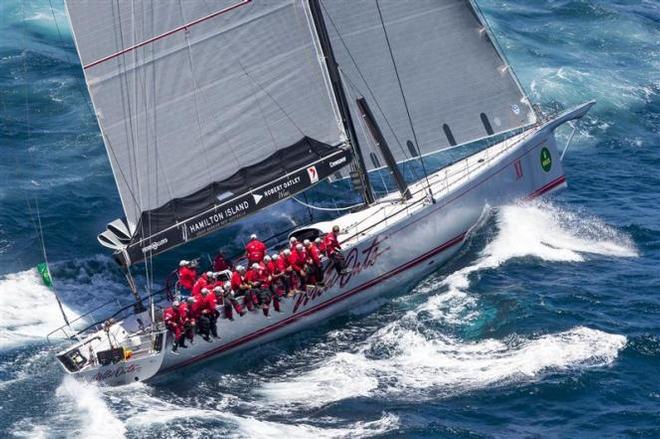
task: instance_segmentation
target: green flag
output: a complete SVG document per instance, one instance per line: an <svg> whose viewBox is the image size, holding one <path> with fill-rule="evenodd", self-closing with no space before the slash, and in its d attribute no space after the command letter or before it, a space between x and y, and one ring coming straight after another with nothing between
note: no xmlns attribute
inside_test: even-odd
<svg viewBox="0 0 660 439"><path fill-rule="evenodd" d="M38 264L36 268L41 275L43 281L45 285L49 287L53 287L52 279L47 265L45 262L43 262Z"/></svg>

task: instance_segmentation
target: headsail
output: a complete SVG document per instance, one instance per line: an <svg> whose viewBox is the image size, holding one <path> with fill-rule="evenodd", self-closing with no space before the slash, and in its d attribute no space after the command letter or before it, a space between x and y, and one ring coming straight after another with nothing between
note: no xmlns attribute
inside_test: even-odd
<svg viewBox="0 0 660 439"><path fill-rule="evenodd" d="M451 146L466 143L526 126L535 122L535 114L511 70L489 37L486 25L469 0L424 0L406 1L384 0L320 0L334 52L344 77L344 85L352 105L351 109L360 143L364 147L371 144L355 101L362 95L369 103L397 161L401 162ZM374 149L366 159L369 169L376 169L386 164Z"/></svg>
<svg viewBox="0 0 660 439"><path fill-rule="evenodd" d="M145 2L121 0L105 2L68 1L67 7L86 77L126 215L127 227L112 226L98 238L106 246L122 250L126 265L204 234L306 188L348 164L352 157L345 147L346 137L306 2L299 0L217 0L210 2L168 0Z"/></svg>

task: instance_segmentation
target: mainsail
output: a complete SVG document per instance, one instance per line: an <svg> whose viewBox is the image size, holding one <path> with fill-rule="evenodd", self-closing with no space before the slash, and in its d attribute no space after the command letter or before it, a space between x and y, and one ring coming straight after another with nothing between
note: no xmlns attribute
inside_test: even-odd
<svg viewBox="0 0 660 439"><path fill-rule="evenodd" d="M126 216L126 223L115 220L99 238L102 244L120 251L125 266L200 236L298 192L327 177L349 163L352 157L346 145L346 137L307 2L300 0L215 0L211 2L170 0L148 1L117 0L100 2L68 1L67 7L77 47Z"/></svg>
<svg viewBox="0 0 660 439"><path fill-rule="evenodd" d="M402 162L449 147L456 146L530 125L536 121L535 114L511 70L489 36L487 25L469 0L423 0L405 1L383 0L320 0L334 53L343 75L345 90L350 102L359 142L363 147L367 166L371 169L383 167L385 163L374 147L367 155L367 146L372 144L355 101L363 96L370 105L397 162Z"/></svg>

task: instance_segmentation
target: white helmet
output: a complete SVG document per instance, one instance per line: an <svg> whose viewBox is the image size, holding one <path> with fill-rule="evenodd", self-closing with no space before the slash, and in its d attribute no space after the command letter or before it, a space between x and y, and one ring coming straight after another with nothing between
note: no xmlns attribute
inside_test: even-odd
<svg viewBox="0 0 660 439"><path fill-rule="evenodd" d="M180 304L179 300L175 300L172 302L172 306L174 307L178 307Z"/></svg>
<svg viewBox="0 0 660 439"><path fill-rule="evenodd" d="M236 267L236 271L240 272L245 271L245 267L241 265L237 265Z"/></svg>
<svg viewBox="0 0 660 439"><path fill-rule="evenodd" d="M306 247L310 245L311 245L311 244L310 240L306 239L303 241L303 245Z"/></svg>
<svg viewBox="0 0 660 439"><path fill-rule="evenodd" d="M226 281L224 285L224 288L228 290L231 290L231 283L230 281Z"/></svg>
<svg viewBox="0 0 660 439"><path fill-rule="evenodd" d="M257 235L253 233L253 234L250 235L250 240L255 240L257 239Z"/></svg>
<svg viewBox="0 0 660 439"><path fill-rule="evenodd" d="M179 262L179 266L182 267L188 265L189 262L186 260L182 260Z"/></svg>
<svg viewBox="0 0 660 439"><path fill-rule="evenodd" d="M284 248L283 253L285 256L289 256L291 253L290 249L285 249Z"/></svg>
<svg viewBox="0 0 660 439"><path fill-rule="evenodd" d="M201 291L202 294L208 294L209 292L208 288L202 288Z"/></svg>
<svg viewBox="0 0 660 439"><path fill-rule="evenodd" d="M187 298L187 302L192 303L193 303L197 300L192 296L191 296Z"/></svg>
<svg viewBox="0 0 660 439"><path fill-rule="evenodd" d="M280 256L276 253L275 253L271 256L272 260L277 260L279 257Z"/></svg>
<svg viewBox="0 0 660 439"><path fill-rule="evenodd" d="M294 236L292 236L289 241L292 244L298 241L298 239Z"/></svg>
<svg viewBox="0 0 660 439"><path fill-rule="evenodd" d="M271 261L271 257L269 255L265 255L263 259L265 260L263 261Z"/></svg>
<svg viewBox="0 0 660 439"><path fill-rule="evenodd" d="M319 237L318 236L315 240L315 243L321 243L322 241L323 240Z"/></svg>
<svg viewBox="0 0 660 439"><path fill-rule="evenodd" d="M297 244L296 247L296 249L300 251L301 250L303 250L303 245L301 244Z"/></svg>
<svg viewBox="0 0 660 439"><path fill-rule="evenodd" d="M217 286L214 288L214 292L216 293L220 293L224 291L223 290L221 286Z"/></svg>
<svg viewBox="0 0 660 439"><path fill-rule="evenodd" d="M251 267L252 269L256 269L255 270L260 268L259 264L257 263L253 263Z"/></svg>

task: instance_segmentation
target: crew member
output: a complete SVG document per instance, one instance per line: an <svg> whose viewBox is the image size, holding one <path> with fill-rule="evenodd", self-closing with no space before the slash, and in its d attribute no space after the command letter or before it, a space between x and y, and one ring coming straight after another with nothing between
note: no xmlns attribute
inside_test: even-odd
<svg viewBox="0 0 660 439"><path fill-rule="evenodd" d="M179 285L188 292L192 291L197 275L196 270L190 261L185 260L181 260L179 264L178 275Z"/></svg>
<svg viewBox="0 0 660 439"><path fill-rule="evenodd" d="M289 286L289 295L300 291L299 288L301 282L299 274L296 270L296 260L294 255L290 249L284 249L281 254L279 260L281 260L285 275L282 277L286 280L288 280Z"/></svg>
<svg viewBox="0 0 660 439"><path fill-rule="evenodd" d="M203 287L199 296L192 296L187 299L188 305L188 313L192 323L194 320L194 328L199 335L206 341L210 341L210 322L205 310L204 295L208 295L209 290Z"/></svg>
<svg viewBox="0 0 660 439"><path fill-rule="evenodd" d="M300 277L302 285L306 285L309 281L309 278L311 273L307 263L308 256L302 243L297 243L295 250L291 252L292 256L292 262L294 269Z"/></svg>
<svg viewBox="0 0 660 439"><path fill-rule="evenodd" d="M249 284L246 278L246 271L244 267L240 265L237 265L236 270L232 273L231 280L231 288L234 292L236 296L243 296L243 305L250 311L254 310L254 305L253 296L251 293Z"/></svg>
<svg viewBox="0 0 660 439"><path fill-rule="evenodd" d="M298 239L294 236L291 236L289 240L289 245L290 243L289 249L293 251L298 243Z"/></svg>
<svg viewBox="0 0 660 439"><path fill-rule="evenodd" d="M317 237L314 242L319 251L323 254L325 253L325 245L322 238L321 237Z"/></svg>
<svg viewBox="0 0 660 439"><path fill-rule="evenodd" d="M341 246L338 239L340 229L338 225L334 225L331 232L325 236L324 241L326 253L338 275L344 274L348 271L345 266L345 259L341 251Z"/></svg>
<svg viewBox="0 0 660 439"><path fill-rule="evenodd" d="M233 321L233 314L232 307L242 317L247 312L242 309L240 304L236 298L233 290L232 289L231 282L227 281L224 286L223 301L224 311L225 317L229 320Z"/></svg>
<svg viewBox="0 0 660 439"><path fill-rule="evenodd" d="M183 335L183 326L180 324L179 313L180 302L176 300L172 302L172 306L165 309L163 315L163 319L166 326L172 334L173 338L172 352L177 353L178 347L187 348Z"/></svg>
<svg viewBox="0 0 660 439"><path fill-rule="evenodd" d="M308 240L304 240L303 244L305 247L308 257L308 265L311 267L313 276L316 284L323 284L323 269L321 259L321 253L317 246L313 243Z"/></svg>
<svg viewBox="0 0 660 439"><path fill-rule="evenodd" d="M251 269L246 275L246 279L252 287L251 291L256 299L255 304L261 307L262 311L265 316L269 316L269 309L272 296L270 289L270 284L272 280L266 269L257 263L253 263ZM279 300L274 305L275 309L279 312Z"/></svg>
<svg viewBox="0 0 660 439"><path fill-rule="evenodd" d="M291 286L290 277L289 273L287 273L287 263L286 259L283 255L273 254L272 258L275 264L275 271L274 280L281 282L284 286L284 294L287 295L289 294Z"/></svg>
<svg viewBox="0 0 660 439"><path fill-rule="evenodd" d="M192 290L192 296L197 297L201 296L201 292L202 288L206 288L210 286L214 281L213 276L213 272L208 271L200 276L195 283Z"/></svg>
<svg viewBox="0 0 660 439"><path fill-rule="evenodd" d="M182 328L184 337L188 339L192 345L194 343L194 334L195 330L196 322L191 313L190 308L185 301L180 303L178 310L179 319L179 323ZM192 296L188 299L194 299Z"/></svg>
<svg viewBox="0 0 660 439"><path fill-rule="evenodd" d="M217 320L219 316L219 312L217 310L218 299L222 300L223 292L223 288L217 285L213 290L205 292L207 293L202 292L204 304L202 314L208 319L210 332L214 338L218 338L217 327Z"/></svg>
<svg viewBox="0 0 660 439"><path fill-rule="evenodd" d="M213 271L218 272L229 270L233 270L233 265L231 261L227 260L223 252L220 250L214 259L213 264Z"/></svg>
<svg viewBox="0 0 660 439"><path fill-rule="evenodd" d="M257 239L257 234L252 234L250 237L250 240L246 245L245 249L246 253L246 257L250 265L254 263L260 263L263 259L265 255L267 248L265 244Z"/></svg>

